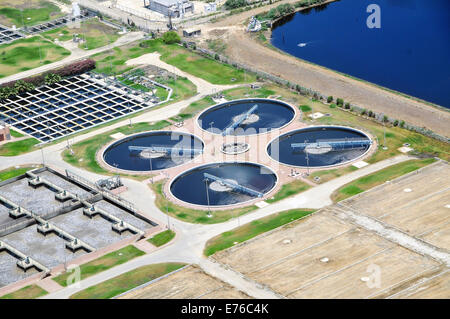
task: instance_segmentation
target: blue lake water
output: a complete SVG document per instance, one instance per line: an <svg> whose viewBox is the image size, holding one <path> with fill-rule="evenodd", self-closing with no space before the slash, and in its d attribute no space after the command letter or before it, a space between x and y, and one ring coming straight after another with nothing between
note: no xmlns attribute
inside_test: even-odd
<svg viewBox="0 0 450 319"><path fill-rule="evenodd" d="M395 90L450 108L450 0L342 0L307 12L299 12L285 19L272 30L272 45L294 56L374 83ZM369 15L366 11L368 4L379 4L381 15L381 28L367 28L366 21Z"/></svg>

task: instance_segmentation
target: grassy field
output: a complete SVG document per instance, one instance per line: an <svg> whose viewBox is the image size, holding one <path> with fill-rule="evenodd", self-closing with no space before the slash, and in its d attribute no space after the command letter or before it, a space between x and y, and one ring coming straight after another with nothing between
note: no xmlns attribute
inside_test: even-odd
<svg viewBox="0 0 450 319"><path fill-rule="evenodd" d="M175 237L176 233L171 230L166 230L156 235L149 239L148 240L150 243L157 247L159 247L169 242Z"/></svg>
<svg viewBox="0 0 450 319"><path fill-rule="evenodd" d="M16 25L17 29L25 26L30 26L57 18L63 15L58 6L48 1L42 0L0 0L0 23L7 26Z"/></svg>
<svg viewBox="0 0 450 319"><path fill-rule="evenodd" d="M97 62L98 72L119 74L132 68L133 67L125 65L126 61L148 53L159 52L163 61L176 67L184 71L214 84L235 84L255 81L255 77L231 66L223 64L212 59L206 58L192 52L177 44L169 45L164 44L161 39L143 41L138 44L134 43L118 48L114 48L113 55L111 51L92 56Z"/></svg>
<svg viewBox="0 0 450 319"><path fill-rule="evenodd" d="M208 241L205 246L204 255L209 256L217 252L228 248L238 243L246 241L263 233L279 227L293 221L304 217L314 212L314 210L300 209L294 209L285 211L270 215L239 227L227 232L221 234L209 240Z"/></svg>
<svg viewBox="0 0 450 319"><path fill-rule="evenodd" d="M70 52L64 48L56 45L49 41L45 40L39 36L35 36L30 38L20 39L11 43L0 45L0 78L35 68L45 64L47 64L58 61L71 54Z"/></svg>
<svg viewBox="0 0 450 319"><path fill-rule="evenodd" d="M10 293L0 297L0 299L34 299L45 295L49 293L48 292L36 285L30 285L25 287L24 287L12 293Z"/></svg>
<svg viewBox="0 0 450 319"><path fill-rule="evenodd" d="M2 145L0 145L0 156L15 156L36 150L34 146L38 144L40 142L36 139L32 138L28 138L23 140L10 142Z"/></svg>
<svg viewBox="0 0 450 319"><path fill-rule="evenodd" d="M349 183L343 186L334 192L331 197L334 202L338 202L345 199L368 190L389 180L391 180L430 164L436 161L434 158L426 158L428 159L415 160L411 160L396 164L360 178Z"/></svg>
<svg viewBox="0 0 450 319"><path fill-rule="evenodd" d="M160 210L164 212L168 211L169 215L177 218L185 222L207 224L212 224L224 222L232 218L249 213L250 212L257 209L257 206L253 205L247 207L225 210L212 211L212 217L207 217L207 211L188 208L177 205L166 199L162 192L164 181L159 181L150 185L156 196L155 203Z"/></svg>
<svg viewBox="0 0 450 319"><path fill-rule="evenodd" d="M94 260L80 266L81 281L82 280L98 273L109 269L113 267L124 263L130 260L143 255L146 254L134 246L130 245L113 252L112 252ZM73 273L69 272L70 273L64 273L52 279L62 286L66 287L68 277Z"/></svg>
<svg viewBox="0 0 450 319"><path fill-rule="evenodd" d="M185 264L179 263L161 263L159 264L154 264L138 268L86 289L75 294L70 297L72 299L108 299L118 295L164 275L185 266Z"/></svg>
<svg viewBox="0 0 450 319"><path fill-rule="evenodd" d="M67 41L72 39L74 34L78 34L82 39L86 39L86 42L80 43L79 48L89 50L101 47L107 45L116 41L120 36L117 29L111 27L95 19L89 20L81 23L80 28L71 28L67 26L55 29L42 33L45 38L54 41L57 37L59 41Z"/></svg>
<svg viewBox="0 0 450 319"><path fill-rule="evenodd" d="M266 200L266 202L271 203L273 203L281 200L285 198L302 192L310 188L311 188L311 186L300 180L295 180L295 181L282 185L281 189L272 197Z"/></svg>
<svg viewBox="0 0 450 319"><path fill-rule="evenodd" d="M308 179L315 182L316 183L321 184L319 183L324 183L330 180L341 176L356 170L359 169L353 166L345 166L347 167L343 167L334 169L323 170L312 172L308 177ZM316 177L320 177L320 180L317 182L313 179Z"/></svg>
<svg viewBox="0 0 450 319"><path fill-rule="evenodd" d="M74 166L85 169L89 171L101 174L108 174L108 172L99 165L96 160L96 152L104 145L113 140L110 135L117 133L122 133L126 135L147 131L162 129L171 124L166 121L160 121L154 124L151 124L144 122L134 124L130 127L126 125L96 136L87 139L73 145L72 148L74 154L72 155L69 150L63 151L62 156L65 161Z"/></svg>
<svg viewBox="0 0 450 319"><path fill-rule="evenodd" d="M13 167L15 168L9 168L5 170L0 171L0 182L23 174L32 169L34 168L32 167L23 167L17 168Z"/></svg>

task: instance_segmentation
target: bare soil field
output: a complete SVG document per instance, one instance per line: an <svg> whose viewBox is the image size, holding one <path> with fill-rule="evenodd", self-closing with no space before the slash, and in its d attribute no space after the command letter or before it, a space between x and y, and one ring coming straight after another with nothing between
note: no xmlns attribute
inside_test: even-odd
<svg viewBox="0 0 450 319"><path fill-rule="evenodd" d="M323 67L311 64L277 50L264 46L249 34L245 32L242 24L249 18L258 13L267 11L273 6L294 1L282 1L273 5L251 10L224 18L213 24L206 25L204 35L216 29L229 31L221 37L226 45L226 55L236 61L283 78L290 81L321 92L324 94L342 98L347 101L376 112L380 112L415 125L428 128L446 137L450 137L450 112L388 91L366 82L353 79ZM239 24L242 28L236 28Z"/></svg>
<svg viewBox="0 0 450 319"><path fill-rule="evenodd" d="M341 205L358 211L367 215L375 217L411 235L432 238L433 243L437 246L445 245L447 250L449 246L448 235L449 237L450 208L446 207L450 204L450 166L445 162L440 162L420 169L407 176L385 184L342 202Z"/></svg>
<svg viewBox="0 0 450 319"><path fill-rule="evenodd" d="M191 265L186 268L171 275L155 282L147 286L124 295L119 299L207 299L248 299L250 297L225 283L215 278L208 275L195 265Z"/></svg>
<svg viewBox="0 0 450 319"><path fill-rule="evenodd" d="M399 245L393 240L339 218L336 212L340 209L352 210L356 214L373 216L388 226L398 229L411 236L416 236L435 246L435 249L448 253L450 230L448 201L450 193L450 168L446 162L437 162L414 173L394 180L302 219L216 254L213 258L241 273L248 278L257 282L288 298L378 298L397 297L450 298L448 282L448 265Z"/></svg>

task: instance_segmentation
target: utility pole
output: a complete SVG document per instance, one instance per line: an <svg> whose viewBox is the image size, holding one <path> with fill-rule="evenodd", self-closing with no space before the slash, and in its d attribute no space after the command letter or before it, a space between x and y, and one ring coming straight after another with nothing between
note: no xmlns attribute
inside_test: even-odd
<svg viewBox="0 0 450 319"><path fill-rule="evenodd" d="M205 181L206 189L207 200L208 210L208 217L212 216L211 215L210 202L209 195L209 191L208 180L206 177Z"/></svg>

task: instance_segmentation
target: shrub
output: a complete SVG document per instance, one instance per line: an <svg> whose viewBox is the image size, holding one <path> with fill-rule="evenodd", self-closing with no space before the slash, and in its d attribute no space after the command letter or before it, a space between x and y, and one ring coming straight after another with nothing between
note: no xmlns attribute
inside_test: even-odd
<svg viewBox="0 0 450 319"><path fill-rule="evenodd" d="M369 110L368 115L369 117L373 117L374 114L372 110Z"/></svg>
<svg viewBox="0 0 450 319"><path fill-rule="evenodd" d="M341 98L337 98L336 103L339 107L342 107L344 104L344 100Z"/></svg>
<svg viewBox="0 0 450 319"><path fill-rule="evenodd" d="M400 127L403 128L405 124L405 121L402 120L400 123Z"/></svg>
<svg viewBox="0 0 450 319"><path fill-rule="evenodd" d="M398 126L399 122L398 120L395 120L393 123L394 126Z"/></svg>
<svg viewBox="0 0 450 319"><path fill-rule="evenodd" d="M234 9L246 6L247 5L247 1L245 0L227 0L225 3L225 8L228 10Z"/></svg>
<svg viewBox="0 0 450 319"><path fill-rule="evenodd" d="M348 102L346 103L345 104L345 109L350 109L350 103Z"/></svg>
<svg viewBox="0 0 450 319"><path fill-rule="evenodd" d="M363 116L367 114L367 110L365 109L364 108L361 112L361 116L362 114Z"/></svg>
<svg viewBox="0 0 450 319"><path fill-rule="evenodd" d="M330 108L336 108L336 104L332 103L331 105L330 103Z"/></svg>
<svg viewBox="0 0 450 319"><path fill-rule="evenodd" d="M308 105L300 105L299 107L302 112L308 112L312 111L312 108Z"/></svg>
<svg viewBox="0 0 450 319"><path fill-rule="evenodd" d="M216 59L214 60L219 60L220 59L219 54L216 53L214 57Z"/></svg>
<svg viewBox="0 0 450 319"><path fill-rule="evenodd" d="M179 35L174 31L168 31L163 34L162 39L165 44L170 44L179 43L181 40Z"/></svg>
<svg viewBox="0 0 450 319"><path fill-rule="evenodd" d="M333 100L333 96L328 96L327 101L327 103L331 103Z"/></svg>
<svg viewBox="0 0 450 319"><path fill-rule="evenodd" d="M383 122L386 122L384 123L388 122L388 118L385 114L383 117Z"/></svg>

